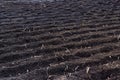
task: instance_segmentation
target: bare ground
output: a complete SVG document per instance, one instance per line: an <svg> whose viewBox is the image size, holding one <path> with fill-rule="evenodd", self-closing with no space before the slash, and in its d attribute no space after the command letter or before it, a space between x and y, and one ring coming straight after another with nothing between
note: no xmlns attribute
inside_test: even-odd
<svg viewBox="0 0 120 80"><path fill-rule="evenodd" d="M63 1L46 2L38 3L12 2L4 2L0 4L0 80L120 80L120 0L111 0L107 1L103 0L61 0Z"/></svg>

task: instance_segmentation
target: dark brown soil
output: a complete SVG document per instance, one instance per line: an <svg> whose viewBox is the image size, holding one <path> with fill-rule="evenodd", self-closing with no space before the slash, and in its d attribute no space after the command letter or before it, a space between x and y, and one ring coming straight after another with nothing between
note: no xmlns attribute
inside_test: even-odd
<svg viewBox="0 0 120 80"><path fill-rule="evenodd" d="M64 0L60 1L50 2L36 3L12 2L5 2L0 4L0 80L120 80L120 1L118 0L67 0L63 1Z"/></svg>

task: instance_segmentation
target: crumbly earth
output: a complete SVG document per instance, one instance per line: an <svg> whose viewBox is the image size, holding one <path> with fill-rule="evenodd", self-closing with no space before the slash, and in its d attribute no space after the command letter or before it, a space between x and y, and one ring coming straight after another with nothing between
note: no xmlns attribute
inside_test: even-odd
<svg viewBox="0 0 120 80"><path fill-rule="evenodd" d="M37 0L32 2L28 2L12 0L1 0L0 3L0 80L120 80L120 0L61 0L37 2Z"/></svg>

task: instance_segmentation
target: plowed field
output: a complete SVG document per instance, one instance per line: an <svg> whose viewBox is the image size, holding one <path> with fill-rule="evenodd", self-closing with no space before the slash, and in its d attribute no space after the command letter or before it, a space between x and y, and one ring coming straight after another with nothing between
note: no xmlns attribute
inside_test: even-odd
<svg viewBox="0 0 120 80"><path fill-rule="evenodd" d="M118 0L64 0L59 1L47 2L30 2L30 3L10 1L8 2L1 2L0 5L0 80L120 80L120 1Z"/></svg>

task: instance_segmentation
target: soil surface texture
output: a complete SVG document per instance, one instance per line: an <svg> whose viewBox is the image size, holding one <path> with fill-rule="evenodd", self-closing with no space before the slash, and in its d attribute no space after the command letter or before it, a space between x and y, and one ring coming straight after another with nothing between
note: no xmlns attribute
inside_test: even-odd
<svg viewBox="0 0 120 80"><path fill-rule="evenodd" d="M30 0L26 1L27 0L0 0L0 80L120 80L120 0L49 0L42 1L34 0L35 1Z"/></svg>

